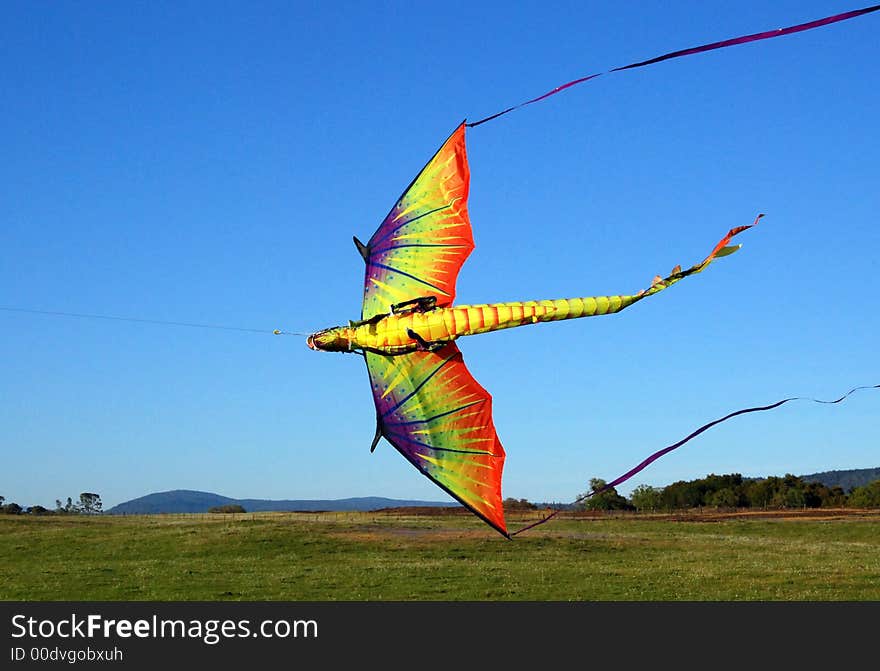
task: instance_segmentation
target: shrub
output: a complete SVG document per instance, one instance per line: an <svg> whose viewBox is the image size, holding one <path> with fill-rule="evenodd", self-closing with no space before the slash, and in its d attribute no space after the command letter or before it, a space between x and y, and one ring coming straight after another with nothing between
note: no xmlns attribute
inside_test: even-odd
<svg viewBox="0 0 880 671"><path fill-rule="evenodd" d="M224 505L216 506L209 508L208 513L244 513L247 511L241 505L237 504L228 504Z"/></svg>

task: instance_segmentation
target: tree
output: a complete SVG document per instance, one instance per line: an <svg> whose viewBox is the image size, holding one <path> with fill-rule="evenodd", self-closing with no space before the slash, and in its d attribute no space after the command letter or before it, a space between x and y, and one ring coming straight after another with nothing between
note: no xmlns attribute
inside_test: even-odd
<svg viewBox="0 0 880 671"><path fill-rule="evenodd" d="M661 495L663 490L645 484L635 487L631 494L630 499L633 506L640 511L645 511L647 510L654 511L661 507L662 503Z"/></svg>
<svg viewBox="0 0 880 671"><path fill-rule="evenodd" d="M848 505L852 507L865 508L875 508L880 507L880 479L862 487L855 487L850 494Z"/></svg>
<svg viewBox="0 0 880 671"><path fill-rule="evenodd" d="M733 508L737 507L738 501L738 497L736 493L732 488L727 487L718 490L710 495L708 503L710 505L719 508Z"/></svg>
<svg viewBox="0 0 880 671"><path fill-rule="evenodd" d="M818 482L806 482L803 489L804 499L804 505L809 508L830 507L843 505L846 497L841 488L837 486L830 488L825 485Z"/></svg>
<svg viewBox="0 0 880 671"><path fill-rule="evenodd" d="M662 494L662 499L663 507L671 510L676 509L686 509L693 508L705 505L703 487L701 481L678 481L671 484L664 488Z"/></svg>
<svg viewBox="0 0 880 671"><path fill-rule="evenodd" d="M510 497L503 500L503 509L513 511L522 510L533 510L537 508L537 506L524 498L517 499Z"/></svg>
<svg viewBox="0 0 880 671"><path fill-rule="evenodd" d="M805 507L806 502L803 489L797 487L787 488L785 492L784 503L784 508L801 508Z"/></svg>
<svg viewBox="0 0 880 671"><path fill-rule="evenodd" d="M752 507L765 509L769 507L781 507L784 502L784 495L781 493L786 486L785 481L777 476L771 476L764 479L754 481L750 483L746 491L746 496L749 502Z"/></svg>
<svg viewBox="0 0 880 671"><path fill-rule="evenodd" d="M87 492L80 493L79 510L85 514L98 514L102 512L102 504L99 494Z"/></svg>
<svg viewBox="0 0 880 671"><path fill-rule="evenodd" d="M3 505L0 509L0 513L16 515L21 514L23 511L22 507L18 504L14 502Z"/></svg>
<svg viewBox="0 0 880 671"><path fill-rule="evenodd" d="M840 507L846 505L847 500L847 496L842 487L836 485L831 487L827 496L822 501L822 507Z"/></svg>
<svg viewBox="0 0 880 671"><path fill-rule="evenodd" d="M78 506L74 504L71 497L68 497L64 510L65 513L76 513L80 512Z"/></svg>
<svg viewBox="0 0 880 671"><path fill-rule="evenodd" d="M599 478L590 478L590 489L588 493L583 494L578 497L587 499L582 504L582 509L593 510L623 510L631 508L629 502L612 487L605 489L607 486L607 482ZM586 498L590 492L599 492L587 498Z"/></svg>

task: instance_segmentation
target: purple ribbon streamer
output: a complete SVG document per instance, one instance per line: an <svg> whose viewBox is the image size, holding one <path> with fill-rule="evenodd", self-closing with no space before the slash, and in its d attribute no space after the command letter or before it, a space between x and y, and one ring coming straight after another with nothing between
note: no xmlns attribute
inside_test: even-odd
<svg viewBox="0 0 880 671"><path fill-rule="evenodd" d="M793 26L747 35L672 52L646 60L614 68L604 73L597 73L576 79L561 85L540 96L508 108L475 122L467 123L467 127L474 127L495 119L515 110L540 101L576 85L593 79L604 74L642 67L667 60L727 47L796 33L824 26L864 15L880 10L880 4L868 7L850 11Z"/></svg>
<svg viewBox="0 0 880 671"><path fill-rule="evenodd" d="M684 438L675 443L655 452L633 468L604 486L574 500L572 506L594 496L611 489L624 482L664 455L676 449L711 428L734 417L749 413L771 410L791 401L802 400L825 404L836 404L840 403L856 391L866 389L880 389L880 384L855 387L837 399L831 400L825 400L802 397L795 397L787 398L765 406L752 407L738 410L703 425ZM560 513L562 509L557 509L538 521L525 526L510 535L514 536L548 521Z"/></svg>

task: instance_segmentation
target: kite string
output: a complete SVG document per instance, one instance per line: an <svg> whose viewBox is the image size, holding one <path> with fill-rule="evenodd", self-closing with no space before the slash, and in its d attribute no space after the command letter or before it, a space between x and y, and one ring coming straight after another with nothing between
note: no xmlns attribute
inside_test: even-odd
<svg viewBox="0 0 880 671"><path fill-rule="evenodd" d="M854 18L880 10L880 4L868 7L850 11L792 26L738 37L671 52L649 59L614 68L605 72L594 73L571 81L561 85L542 95L505 109L475 122L464 124L468 127L475 127L526 106L540 101L578 84L591 80L605 74L641 67L676 58L747 43L796 33Z"/></svg>
<svg viewBox="0 0 880 671"><path fill-rule="evenodd" d="M806 397L796 397L786 398L769 405L753 407L738 410L705 424L677 442L653 453L636 466L617 478L599 488L580 496L571 503L572 507L588 499L611 489L624 482L644 469L659 458L683 445L709 429L736 416L754 412L768 411L779 407L789 402L801 400L824 404L839 404L856 391L868 389L880 389L880 384L860 386L851 389L840 397L833 400L825 400ZM555 517L561 512L562 508L557 508L541 519L525 526L510 534L514 536L540 525Z"/></svg>
<svg viewBox="0 0 880 671"><path fill-rule="evenodd" d="M261 329L199 323L163 320L96 314L56 311L40 310L14 307L0 306L0 311L13 312L53 316L59 316L140 323L220 330L266 334L306 336L310 334L300 332L286 331L278 329Z"/></svg>

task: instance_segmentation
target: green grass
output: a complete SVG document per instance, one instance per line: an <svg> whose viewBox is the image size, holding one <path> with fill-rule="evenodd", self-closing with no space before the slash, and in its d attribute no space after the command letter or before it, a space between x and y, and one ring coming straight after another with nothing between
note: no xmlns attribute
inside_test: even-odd
<svg viewBox="0 0 880 671"><path fill-rule="evenodd" d="M17 600L753 600L880 600L880 515L831 519L737 519L714 521L669 521L636 517L577 520L560 518L508 541L471 517L395 517L377 514L266 514L228 516L56 517L0 516L0 600Z"/></svg>

